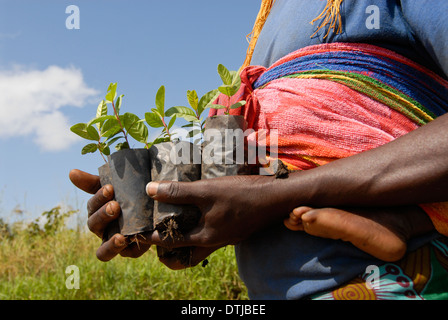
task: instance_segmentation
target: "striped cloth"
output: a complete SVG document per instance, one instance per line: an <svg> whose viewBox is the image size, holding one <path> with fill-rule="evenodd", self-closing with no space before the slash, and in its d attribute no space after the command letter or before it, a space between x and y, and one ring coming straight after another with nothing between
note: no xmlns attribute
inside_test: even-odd
<svg viewBox="0 0 448 320"><path fill-rule="evenodd" d="M241 72L242 86L231 102L244 99L248 102L240 109L231 110L231 114L243 114L248 122L249 127L255 129L278 130L278 156L291 170L306 170L383 145L431 121L448 110L448 82L433 72L400 55L386 49L366 44L340 43L330 43L303 48L284 57L267 69L259 66L249 66ZM437 230L444 235L448 235L448 207L447 203L421 205L431 218ZM210 115L219 114L223 111L212 110Z"/></svg>

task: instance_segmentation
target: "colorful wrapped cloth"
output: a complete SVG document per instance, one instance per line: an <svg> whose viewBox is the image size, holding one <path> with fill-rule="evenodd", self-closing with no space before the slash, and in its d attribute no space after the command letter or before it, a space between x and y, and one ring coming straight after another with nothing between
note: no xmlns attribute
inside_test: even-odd
<svg viewBox="0 0 448 320"><path fill-rule="evenodd" d="M448 242L446 238L442 238L433 241L429 244L422 247L417 250L410 253L403 259L396 263L388 263L378 266L377 274L377 278L373 279L373 272L362 274L344 285L332 290L314 295L311 299L318 300L448 300L447 280L448 272ZM369 287L366 283L372 284Z"/></svg>
<svg viewBox="0 0 448 320"><path fill-rule="evenodd" d="M257 131L261 129L276 129L278 133L278 156L291 170L306 170L383 145L425 124L448 111L448 82L433 72L396 53L386 49L366 44L332 43L307 47L296 51L279 60L267 69L259 66L249 66L242 71L241 76L243 85L239 93L234 96L233 100L245 99L247 103L243 108L231 110L231 114L244 114L249 126ZM448 202L420 205L430 217L438 232L448 236ZM211 115L220 113L212 110Z"/></svg>
<svg viewBox="0 0 448 320"><path fill-rule="evenodd" d="M389 50L366 44L333 43L308 47L289 54L267 69L259 66L250 66L241 71L242 87L232 99L231 103L244 99L248 102L240 109L231 110L230 114L242 114L255 131L276 129L278 133L278 156L291 170L306 170L383 145L427 123L448 111L448 82L429 70ZM362 274L348 283L333 290L315 295L311 299L448 299L448 243L446 238L442 237L405 256L400 262L379 265L379 285L371 290L365 285L367 274ZM443 235L448 236L448 203L420 205L431 218L437 230ZM210 115L220 114L223 110L211 110Z"/></svg>

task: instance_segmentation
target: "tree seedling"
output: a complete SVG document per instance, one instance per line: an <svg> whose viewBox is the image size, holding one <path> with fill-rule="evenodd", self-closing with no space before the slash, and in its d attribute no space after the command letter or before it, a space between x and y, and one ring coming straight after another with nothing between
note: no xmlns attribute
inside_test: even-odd
<svg viewBox="0 0 448 320"><path fill-rule="evenodd" d="M192 138L197 135L203 133L205 128L204 125L205 121L202 116L203 113L219 95L219 91L216 89L206 93L199 99L196 90L187 90L187 100L189 104L189 107L181 106L176 106L171 108L166 111L166 115L179 118L182 118L189 122L188 124L181 126L184 128L192 128L187 135L187 138ZM202 139L196 139L194 143L196 144Z"/></svg>
<svg viewBox="0 0 448 320"><path fill-rule="evenodd" d="M218 89L211 90L205 94L199 99L196 90L187 90L187 100L189 104L189 107L183 106L175 106L166 111L166 116L175 116L179 118L183 118L190 123L182 126L184 128L191 128L186 138L192 138L199 134L202 136L194 141L195 145L200 142L205 129L205 120L202 116L203 112L208 108L221 109L225 109L224 114L228 115L231 109L238 108L246 104L245 100L241 101L234 104L230 105L230 98L239 91L241 83L241 79L239 75L236 71L229 71L226 67L219 63L218 68L218 73L223 83ZM213 104L221 92L228 97L228 101L227 105Z"/></svg>
<svg viewBox="0 0 448 320"><path fill-rule="evenodd" d="M230 113L230 109L235 109L245 105L246 101L243 100L231 105L230 106L230 101L231 97L237 93L241 85L241 79L237 71L229 71L226 67L219 63L218 68L218 73L220 76L223 83L218 89L219 92L227 96L228 100L227 105L213 104L210 107L214 109L224 109L224 114L228 115Z"/></svg>
<svg viewBox="0 0 448 320"><path fill-rule="evenodd" d="M147 146L149 147L154 144L165 142L173 141L174 137L172 136L174 135L170 130L173 126L176 120L177 115L172 112L165 112L165 87L161 86L157 91L155 100L156 108L152 108L150 112L145 113L145 119L148 125L153 128L163 128L161 134L150 144ZM167 123L165 117L171 117L170 121Z"/></svg>
<svg viewBox="0 0 448 320"><path fill-rule="evenodd" d="M144 123L139 117L132 113L127 112L120 115L120 111L124 95L117 95L117 83L111 83L108 88L105 98L99 103L95 117L87 123L79 123L72 126L70 130L79 136L87 140L96 141L83 146L81 154L93 153L99 151L105 162L107 162L105 157L111 154L110 148L112 144L120 140L115 146L115 150L130 149L129 138L130 137L144 144L145 148L149 148L148 137L148 129ZM108 115L108 105L112 105L113 115Z"/></svg>

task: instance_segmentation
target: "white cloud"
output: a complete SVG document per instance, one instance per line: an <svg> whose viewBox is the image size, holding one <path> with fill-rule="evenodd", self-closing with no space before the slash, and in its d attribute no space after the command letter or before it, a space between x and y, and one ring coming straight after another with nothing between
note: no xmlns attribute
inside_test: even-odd
<svg viewBox="0 0 448 320"><path fill-rule="evenodd" d="M50 66L44 70L32 70L16 67L11 70L0 70L0 137L4 138L22 136L32 136L35 143L44 151L59 151L67 148L78 139L69 129L70 125L67 117L62 113L61 108L69 106L76 107L83 107L92 98L98 96L98 91L88 87L84 82L81 70L72 67L66 68L55 66Z"/></svg>

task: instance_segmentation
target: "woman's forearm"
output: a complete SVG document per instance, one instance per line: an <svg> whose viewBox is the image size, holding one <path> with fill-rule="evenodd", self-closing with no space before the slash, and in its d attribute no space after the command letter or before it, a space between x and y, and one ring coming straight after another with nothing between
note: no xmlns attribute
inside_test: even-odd
<svg viewBox="0 0 448 320"><path fill-rule="evenodd" d="M295 208L301 206L321 207L409 205L430 202L448 201L448 116L443 116L427 125L412 132L388 144L345 159L338 160L317 168L293 173L286 179L277 179L272 176L253 175L243 176L229 176L192 182L153 182L148 185L147 192L154 200L176 204L190 204L198 206L202 213L201 224L182 241L182 246L216 247L240 242L254 233L282 220ZM163 245L155 234L150 240L154 244Z"/></svg>
<svg viewBox="0 0 448 320"><path fill-rule="evenodd" d="M343 159L338 160L317 168L291 174L289 179L276 181L277 187L285 197L285 201L290 201L289 206L305 205L316 206L382 206L415 204L448 201L448 115L444 115L424 126L383 146Z"/></svg>

